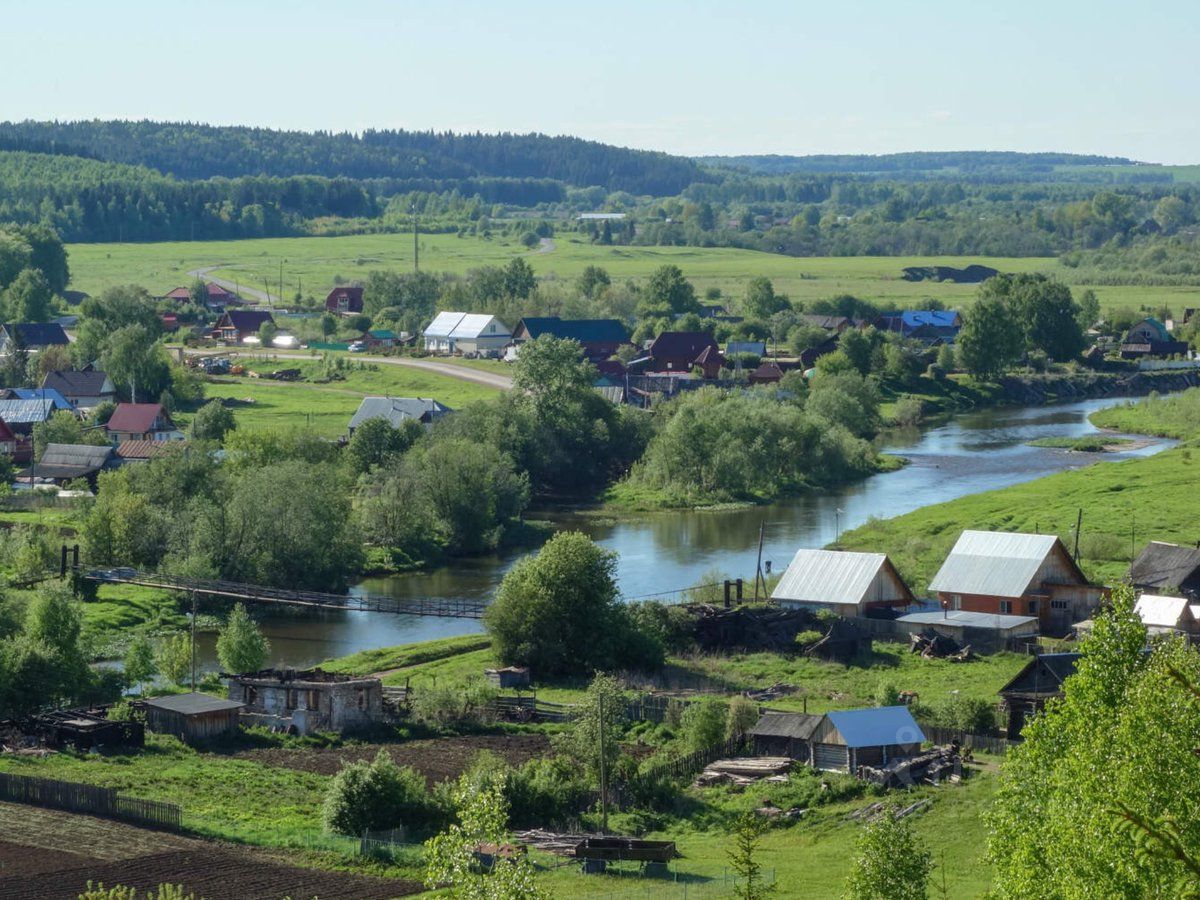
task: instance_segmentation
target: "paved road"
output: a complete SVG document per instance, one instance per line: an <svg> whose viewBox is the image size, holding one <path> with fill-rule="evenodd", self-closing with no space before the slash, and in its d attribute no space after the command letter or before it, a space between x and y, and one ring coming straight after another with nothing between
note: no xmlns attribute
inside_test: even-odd
<svg viewBox="0 0 1200 900"><path fill-rule="evenodd" d="M360 355L356 354L351 358L362 361L387 365L395 365L418 369L502 390L506 390L512 387L512 378L507 375L434 360L414 359L385 356ZM311 354L303 352L274 351L266 352L257 349L246 351L232 351L227 355L260 358L266 356L277 359L292 360L310 360L314 358ZM189 355L224 355L220 351L206 350L188 350Z"/></svg>

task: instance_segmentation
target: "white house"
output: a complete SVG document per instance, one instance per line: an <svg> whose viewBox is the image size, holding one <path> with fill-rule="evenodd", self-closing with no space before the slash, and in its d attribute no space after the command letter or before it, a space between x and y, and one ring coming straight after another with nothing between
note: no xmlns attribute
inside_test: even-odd
<svg viewBox="0 0 1200 900"><path fill-rule="evenodd" d="M493 315L456 312L440 312L424 332L425 349L430 352L448 354L493 351L501 351L512 339L511 330Z"/></svg>
<svg viewBox="0 0 1200 900"><path fill-rule="evenodd" d="M828 609L840 615L861 616L870 608L906 607L914 602L914 595L885 554L800 548L770 596L781 606L787 608Z"/></svg>

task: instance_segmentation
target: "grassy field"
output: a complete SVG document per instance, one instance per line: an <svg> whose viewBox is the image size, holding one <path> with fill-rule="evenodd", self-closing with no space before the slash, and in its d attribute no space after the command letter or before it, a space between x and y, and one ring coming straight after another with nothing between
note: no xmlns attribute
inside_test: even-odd
<svg viewBox="0 0 1200 900"><path fill-rule="evenodd" d="M326 437L345 435L349 420L365 396L433 397L453 409L497 396L497 390L487 386L405 366L386 364L368 364L365 368L346 371L344 379L320 385L309 381L281 382L245 377L222 376L206 385L206 397L240 401L233 408L238 427L250 430L269 430L281 427L300 426L310 427ZM322 363L318 361L283 360L243 361L249 370L265 373L284 368L300 368L304 379L321 377ZM186 424L189 417L182 414L180 421Z"/></svg>
<svg viewBox="0 0 1200 900"><path fill-rule="evenodd" d="M422 238L422 266L428 270L462 273L480 265L503 264L518 254L526 258L540 277L575 279L587 265L602 265L614 279L642 279L666 262L678 265L701 292L715 286L730 296L739 297L748 279L759 274L772 278L777 290L803 302L848 293L870 300L894 301L910 307L932 297L954 307L970 303L978 286L904 281L900 270L910 265L989 265L1006 272L1047 272L1077 287L1074 271L1052 258L921 257L830 257L798 258L739 249L679 247L609 247L591 244L574 235L560 236L551 252L528 251L517 241L428 234ZM306 295L323 296L338 278L348 281L363 279L372 269L410 269L412 243L403 235L363 235L331 238L277 238L260 240L134 244L70 244L72 287L93 293L113 284L138 283L158 294L190 281L187 271L217 265L214 275L262 290L268 281L272 292L277 294L281 261L285 299L301 288ZM1200 288L1121 286L1094 286L1103 307L1200 306Z"/></svg>

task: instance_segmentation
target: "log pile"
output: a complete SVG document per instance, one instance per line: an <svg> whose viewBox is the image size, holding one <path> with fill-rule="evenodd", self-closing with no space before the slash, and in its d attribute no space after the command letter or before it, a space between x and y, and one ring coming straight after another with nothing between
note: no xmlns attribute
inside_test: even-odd
<svg viewBox="0 0 1200 900"><path fill-rule="evenodd" d="M757 690L744 691L744 696L752 700L760 702L777 699L795 692L796 686L778 682L768 687Z"/></svg>
<svg viewBox="0 0 1200 900"><path fill-rule="evenodd" d="M956 641L931 629L927 629L910 635L910 652L919 654L924 658L947 658L953 661L968 661L971 657L971 645L961 645Z"/></svg>
<svg viewBox="0 0 1200 900"><path fill-rule="evenodd" d="M787 757L753 757L745 758L718 760L711 763L695 778L694 787L705 787L720 784L730 784L736 787L744 787L764 780L773 783L786 782L794 761Z"/></svg>
<svg viewBox="0 0 1200 900"><path fill-rule="evenodd" d="M881 767L860 766L858 772L860 778L886 788L924 783L936 785L946 780L957 784L961 779L961 759L957 747L951 745L936 747L931 750L909 758L894 760Z"/></svg>
<svg viewBox="0 0 1200 900"><path fill-rule="evenodd" d="M760 650L784 652L794 649L794 640L797 633L815 628L816 620L812 613L806 610L737 606L728 609L708 604L695 604L687 607L694 617L694 638L699 647L706 650L729 649Z"/></svg>
<svg viewBox="0 0 1200 900"><path fill-rule="evenodd" d="M889 809L888 805L882 802L876 802L851 813L846 817L850 820L862 821L866 822L873 821ZM932 804L932 800L927 798L895 810L892 814L894 819L898 820L923 810Z"/></svg>
<svg viewBox="0 0 1200 900"><path fill-rule="evenodd" d="M574 857L576 848L583 840L596 835L551 832L537 829L514 832L512 837L520 844L559 856Z"/></svg>

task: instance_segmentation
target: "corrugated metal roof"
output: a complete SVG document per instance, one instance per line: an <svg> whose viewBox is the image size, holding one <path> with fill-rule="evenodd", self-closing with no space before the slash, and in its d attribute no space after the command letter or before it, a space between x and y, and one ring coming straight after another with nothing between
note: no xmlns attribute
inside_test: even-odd
<svg viewBox="0 0 1200 900"><path fill-rule="evenodd" d="M961 627L982 628L1001 630L1009 630L1026 626L1032 623L1039 623L1036 617L996 614L957 610L912 613L899 617L896 621L904 623L928 625L939 624Z"/></svg>
<svg viewBox="0 0 1200 900"><path fill-rule="evenodd" d="M894 706L830 712L826 715L850 748L873 747L897 744L911 744L924 742L925 736L913 718L908 708L904 706Z"/></svg>
<svg viewBox="0 0 1200 900"><path fill-rule="evenodd" d="M442 312L437 314L423 334L427 337L437 337L463 339L473 339L483 334L488 325L494 321L497 327L494 336L501 337L509 334L508 328L494 316L489 314L476 314L457 312Z"/></svg>
<svg viewBox="0 0 1200 900"><path fill-rule="evenodd" d="M1145 625L1169 628L1176 628L1188 623L1192 619L1189 601L1185 598L1148 594L1143 594L1136 599L1135 611Z"/></svg>
<svg viewBox="0 0 1200 900"><path fill-rule="evenodd" d="M864 598L870 585L888 558L884 554L800 548L770 596L775 600L821 604L859 604Z"/></svg>
<svg viewBox="0 0 1200 900"><path fill-rule="evenodd" d="M769 711L764 713L748 734L767 737L783 737L801 740L809 740L823 716L815 714L789 713Z"/></svg>
<svg viewBox="0 0 1200 900"><path fill-rule="evenodd" d="M180 713L186 715L193 715L242 708L245 704L197 692L178 695L155 698L145 701L147 706Z"/></svg>
<svg viewBox="0 0 1200 900"><path fill-rule="evenodd" d="M396 427L408 418L421 421L423 417L431 421L452 410L432 398L413 398L367 397L361 401L360 406L349 423L349 429L356 429L365 421L376 418L384 419Z"/></svg>
<svg viewBox="0 0 1200 900"><path fill-rule="evenodd" d="M26 400L50 403L55 410L61 410L74 411L75 407L56 389L52 387L44 387L40 388L7 388L13 399Z"/></svg>
<svg viewBox="0 0 1200 900"><path fill-rule="evenodd" d="M929 586L930 591L1019 598L1027 591L1037 572L1059 539L1053 535L975 531L963 532L949 555Z"/></svg>
<svg viewBox="0 0 1200 900"><path fill-rule="evenodd" d="M42 400L27 400L14 399L10 400L0 400L0 417L10 425L35 423L44 421L55 412L53 404Z"/></svg>

